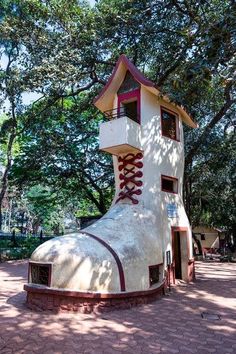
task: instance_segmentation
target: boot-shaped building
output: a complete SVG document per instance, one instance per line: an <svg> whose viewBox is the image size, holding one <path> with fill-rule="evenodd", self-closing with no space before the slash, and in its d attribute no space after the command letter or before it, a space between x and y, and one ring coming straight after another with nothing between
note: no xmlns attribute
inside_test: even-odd
<svg viewBox="0 0 236 354"><path fill-rule="evenodd" d="M101 124L99 137L101 150L112 155L113 159L116 189L114 200L108 212L98 221L77 233L55 238L42 244L33 253L29 262L29 283L25 285L28 306L34 309L67 310L87 312L108 310L115 308L124 308L154 300L171 283L175 283L177 278L188 282L194 279L194 264L192 252L192 238L190 225L185 211L182 196L184 161L184 149L183 122L193 129L197 126L183 108L170 102L169 98L160 94L159 89L138 70L125 56L121 55L108 83L94 102L95 106L107 116L107 122Z"/></svg>

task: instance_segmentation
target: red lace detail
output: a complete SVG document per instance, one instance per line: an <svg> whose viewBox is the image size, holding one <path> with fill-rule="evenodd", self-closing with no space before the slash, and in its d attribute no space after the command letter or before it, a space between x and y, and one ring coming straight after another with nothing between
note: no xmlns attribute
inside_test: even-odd
<svg viewBox="0 0 236 354"><path fill-rule="evenodd" d="M130 153L122 157L117 158L120 164L118 168L119 170L124 172L119 175L120 180L122 181L120 184L120 188L123 189L120 193L116 203L121 200L127 198L131 200L133 204L138 204L138 200L133 197L133 195L138 195L142 194L142 190L135 187L140 187L144 184L141 180L137 180L137 178L141 178L143 175L142 171L136 170L143 167L143 163L136 160L140 160L144 157L142 153L132 154L134 153Z"/></svg>

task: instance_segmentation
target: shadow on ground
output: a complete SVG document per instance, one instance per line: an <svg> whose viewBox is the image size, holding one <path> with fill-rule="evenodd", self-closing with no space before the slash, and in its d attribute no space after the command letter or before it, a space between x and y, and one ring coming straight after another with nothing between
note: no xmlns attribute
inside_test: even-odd
<svg viewBox="0 0 236 354"><path fill-rule="evenodd" d="M0 265L0 354L16 353L71 354L69 353L88 354L112 354L127 353L134 354L181 353L219 353L224 354L236 352L236 339L235 335L236 325L236 268L234 264L226 263L209 263L197 262L197 282L188 285L184 284L173 288L169 294L154 303L129 310L117 311L99 316L78 314L61 314L57 315L43 312L39 313L28 310L25 305L25 294L22 289L27 277L27 261L9 262ZM221 315L221 320L208 320L201 317L202 312Z"/></svg>

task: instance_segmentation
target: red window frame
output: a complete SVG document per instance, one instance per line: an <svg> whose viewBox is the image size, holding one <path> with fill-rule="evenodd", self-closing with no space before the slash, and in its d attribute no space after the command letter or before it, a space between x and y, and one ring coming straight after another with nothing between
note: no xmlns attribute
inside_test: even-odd
<svg viewBox="0 0 236 354"><path fill-rule="evenodd" d="M179 115L175 112L163 106L160 107L161 111L161 126L162 136L166 137L172 140L179 142L180 141L180 137L179 120ZM173 138L169 136L164 134L163 131L163 112L166 112L171 114L175 116L175 138Z"/></svg>
<svg viewBox="0 0 236 354"><path fill-rule="evenodd" d="M178 178L173 177L165 175L161 175L161 190L165 192L176 194L178 194ZM163 182L162 184L163 179L169 180L176 184L176 191L173 190L173 191L168 190L163 188ZM174 187L174 184L173 185Z"/></svg>
<svg viewBox="0 0 236 354"><path fill-rule="evenodd" d="M132 102L132 100L136 98L137 100L137 123L140 124L141 122L141 118L140 114L141 110L140 95L140 88L139 88L132 91L126 93L118 94L118 117L120 113L121 104L123 103L130 102L128 101Z"/></svg>

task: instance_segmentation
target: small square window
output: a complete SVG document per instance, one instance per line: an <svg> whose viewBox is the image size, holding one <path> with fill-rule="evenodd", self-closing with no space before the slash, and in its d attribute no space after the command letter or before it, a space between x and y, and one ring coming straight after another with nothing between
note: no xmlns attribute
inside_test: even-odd
<svg viewBox="0 0 236 354"><path fill-rule="evenodd" d="M159 282L159 265L152 265L154 266L149 266L149 276L150 286L151 286Z"/></svg>
<svg viewBox="0 0 236 354"><path fill-rule="evenodd" d="M171 112L165 109L161 108L161 117L162 135L164 136L174 140L179 140L178 120L178 115L173 112Z"/></svg>
<svg viewBox="0 0 236 354"><path fill-rule="evenodd" d="M50 286L51 278L51 264L39 264L31 262L29 263L30 269L30 277L29 282L36 284L47 285L45 286Z"/></svg>
<svg viewBox="0 0 236 354"><path fill-rule="evenodd" d="M178 179L171 177L162 175L161 178L161 187L162 191L174 193L178 193Z"/></svg>

